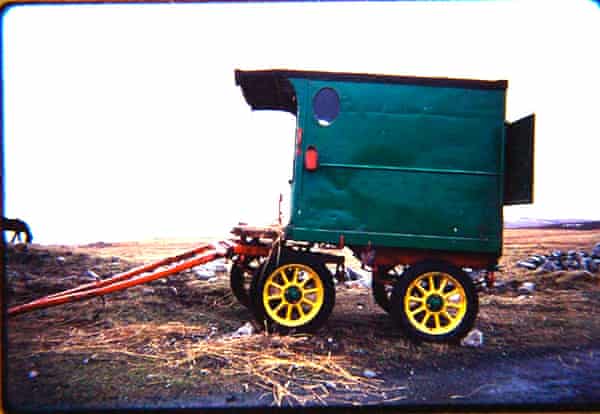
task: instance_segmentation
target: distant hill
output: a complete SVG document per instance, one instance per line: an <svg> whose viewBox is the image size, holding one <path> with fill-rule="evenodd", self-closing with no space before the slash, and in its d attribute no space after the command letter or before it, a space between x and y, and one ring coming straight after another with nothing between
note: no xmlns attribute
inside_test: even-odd
<svg viewBox="0 0 600 414"><path fill-rule="evenodd" d="M585 230L600 229L600 220L589 220L567 219L547 219L525 218L520 218L516 220L505 220L504 227L510 229L530 228L545 229L566 229Z"/></svg>

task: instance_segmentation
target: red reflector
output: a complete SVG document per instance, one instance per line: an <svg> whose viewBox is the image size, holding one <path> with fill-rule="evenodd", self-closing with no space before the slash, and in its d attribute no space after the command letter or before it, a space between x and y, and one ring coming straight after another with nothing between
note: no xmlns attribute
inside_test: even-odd
<svg viewBox="0 0 600 414"><path fill-rule="evenodd" d="M315 171L318 167L318 153L315 147L309 146L305 152L304 163L306 170L311 171Z"/></svg>

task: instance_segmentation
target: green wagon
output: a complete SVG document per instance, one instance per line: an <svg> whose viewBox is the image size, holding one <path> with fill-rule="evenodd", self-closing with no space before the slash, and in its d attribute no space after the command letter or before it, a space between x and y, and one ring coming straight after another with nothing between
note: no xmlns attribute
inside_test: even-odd
<svg viewBox="0 0 600 414"><path fill-rule="evenodd" d="M513 124L505 122L506 81L495 81L281 70L235 71L235 79L251 109L288 111L296 116L295 152L291 192L290 222L280 228L235 227L240 242L231 273L232 291L268 328L281 331L316 329L327 319L335 303L334 278L343 279L343 256L323 252L319 247L348 247L372 273L374 299L401 325L410 337L434 341L459 340L472 328L479 308L475 285L463 269L467 267L494 272L502 253L503 205L532 203L533 183L533 114ZM326 264L338 265L333 273Z"/></svg>

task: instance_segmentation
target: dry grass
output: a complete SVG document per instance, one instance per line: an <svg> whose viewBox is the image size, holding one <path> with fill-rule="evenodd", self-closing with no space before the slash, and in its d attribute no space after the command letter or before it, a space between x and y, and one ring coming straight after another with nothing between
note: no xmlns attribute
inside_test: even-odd
<svg viewBox="0 0 600 414"><path fill-rule="evenodd" d="M415 368L468 365L501 353L537 355L545 349L592 345L600 341L600 288L596 276L581 271L542 275L515 267L516 262L532 254L558 249L588 249L600 240L600 231L528 230L510 230L505 233L504 270L497 274L498 279L514 282L535 281L537 288L533 295L522 295L515 291L482 293L477 327L484 332L485 347L476 349L448 345L411 343L383 311L376 306L368 289L349 289L338 285L335 310L324 329L313 335L284 336L259 334L236 338L229 334L250 319L248 311L235 302L225 277L214 283L200 282L188 273L108 296L106 305L98 300L73 304L19 316L8 321L9 394L25 391L44 401L107 401L127 395L143 399L158 395L171 399L191 391L197 398L211 391L241 393L248 390L277 405L293 405L351 403L356 401L389 402L404 398L407 391L402 385L391 386L387 380L392 374L399 379ZM31 263L9 262L9 272L30 273L31 280L15 279L9 282L9 304L18 303L82 283L79 277L89 268L104 276L152 259L188 249L192 245L148 242L104 247L51 248L49 259ZM25 373L32 369L44 371L37 384L27 380ZM370 380L361 375L365 367L382 374ZM86 371L81 358L94 361L93 369ZM59 266L54 259L58 255L65 255L67 262ZM339 348L328 348L328 339L333 339ZM114 262L112 255L131 259ZM84 398L90 386L96 391ZM127 387L119 381L129 381Z"/></svg>

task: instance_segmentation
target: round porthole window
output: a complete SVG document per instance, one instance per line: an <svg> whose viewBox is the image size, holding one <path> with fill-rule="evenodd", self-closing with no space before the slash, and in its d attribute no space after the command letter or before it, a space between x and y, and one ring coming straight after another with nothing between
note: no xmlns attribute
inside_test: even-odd
<svg viewBox="0 0 600 414"><path fill-rule="evenodd" d="M340 102L339 97L335 90L331 88L323 88L318 91L313 100L313 109L314 115L319 124L323 126L327 126L331 124L339 114L340 108Z"/></svg>

